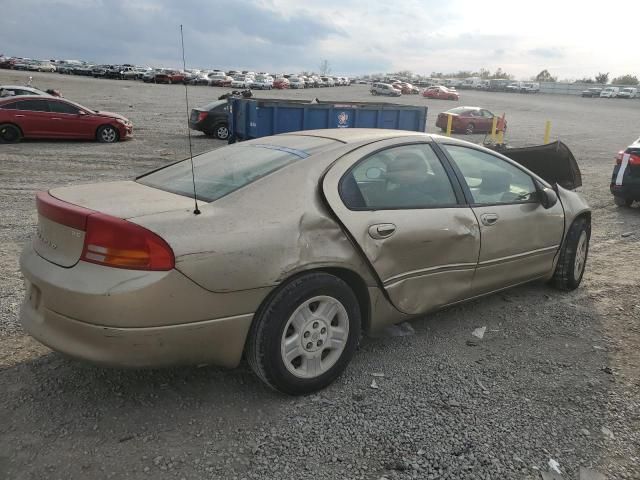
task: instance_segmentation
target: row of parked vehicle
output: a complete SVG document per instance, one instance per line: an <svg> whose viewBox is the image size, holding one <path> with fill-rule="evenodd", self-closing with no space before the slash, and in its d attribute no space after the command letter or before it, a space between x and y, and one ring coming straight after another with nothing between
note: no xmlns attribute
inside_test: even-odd
<svg viewBox="0 0 640 480"><path fill-rule="evenodd" d="M375 96L379 95L383 95L396 97L405 94L422 94L423 97L428 98L452 100L459 100L459 94L455 88L449 88L441 85L429 87L423 90L411 84L404 82L396 82L392 83L372 83L370 90L370 93Z"/></svg>
<svg viewBox="0 0 640 480"><path fill-rule="evenodd" d="M631 99L639 97L638 88L634 87L613 87L593 87L582 91L581 96L589 98L622 98Z"/></svg>

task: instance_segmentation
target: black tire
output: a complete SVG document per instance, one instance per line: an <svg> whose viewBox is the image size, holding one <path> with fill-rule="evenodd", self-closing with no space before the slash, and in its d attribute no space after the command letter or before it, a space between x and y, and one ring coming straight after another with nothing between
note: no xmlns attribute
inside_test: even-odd
<svg viewBox="0 0 640 480"><path fill-rule="evenodd" d="M247 341L246 356L250 366L259 378L273 389L289 395L301 395L313 392L328 386L343 372L353 356L359 343L361 334L361 321L359 304L355 295L349 286L342 280L336 276L321 272L298 275L279 288L261 307L256 314ZM319 296L329 297L342 305L347 315L348 333L344 348L333 365L317 376L309 378L302 378L293 374L287 367L281 351L285 328L295 311L306 302ZM319 355L325 355L323 350Z"/></svg>
<svg viewBox="0 0 640 480"><path fill-rule="evenodd" d="M15 143L19 142L22 136L22 133L18 127L14 125L10 124L2 124L0 127L0 143Z"/></svg>
<svg viewBox="0 0 640 480"><path fill-rule="evenodd" d="M227 140L229 137L229 132L228 125L223 123L214 126L211 131L214 138L221 140Z"/></svg>
<svg viewBox="0 0 640 480"><path fill-rule="evenodd" d="M633 204L633 199L626 198L618 196L614 196L614 204L620 207L629 207Z"/></svg>
<svg viewBox="0 0 640 480"><path fill-rule="evenodd" d="M557 288L564 291L570 291L575 289L579 286L583 276L586 265L588 254L589 242L591 230L590 224L585 217L580 217L574 221L569 230L567 236L561 249L560 256L552 280L552 284ZM576 267L576 261L578 257L578 251L583 235L586 242L583 252L583 259L581 268Z"/></svg>
<svg viewBox="0 0 640 480"><path fill-rule="evenodd" d="M469 135L474 133L475 131L475 126L473 123L469 123L466 127L465 130L465 134L467 134Z"/></svg>
<svg viewBox="0 0 640 480"><path fill-rule="evenodd" d="M98 142L103 143L116 143L119 139L119 133L117 128L111 125L104 125L99 127L96 134L96 138Z"/></svg>

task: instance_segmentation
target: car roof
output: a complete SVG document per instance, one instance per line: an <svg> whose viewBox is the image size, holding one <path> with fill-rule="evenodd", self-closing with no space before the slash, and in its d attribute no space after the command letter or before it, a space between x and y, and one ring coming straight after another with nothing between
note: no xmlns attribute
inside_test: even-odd
<svg viewBox="0 0 640 480"><path fill-rule="evenodd" d="M335 129L326 129L299 131L282 134L292 136L306 136L321 137L330 139L345 143L355 143L413 136L425 136L428 140L432 137L423 132L419 132L399 130L368 128L337 128Z"/></svg>

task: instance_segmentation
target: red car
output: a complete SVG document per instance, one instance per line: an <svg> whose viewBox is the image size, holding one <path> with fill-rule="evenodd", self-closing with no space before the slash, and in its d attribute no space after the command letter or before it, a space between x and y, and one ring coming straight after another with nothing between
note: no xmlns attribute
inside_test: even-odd
<svg viewBox="0 0 640 480"><path fill-rule="evenodd" d="M289 89L290 87L290 83L288 79L284 78L278 78L274 81L273 86L273 88L280 89Z"/></svg>
<svg viewBox="0 0 640 480"><path fill-rule="evenodd" d="M457 91L448 88L443 86L433 86L435 87L430 87L424 90L423 97L430 98L438 99L455 100L459 100L459 95Z"/></svg>
<svg viewBox="0 0 640 480"><path fill-rule="evenodd" d="M167 84L178 83L185 83L186 79L186 74L178 71L166 71L157 73L154 77L154 83L163 83Z"/></svg>
<svg viewBox="0 0 640 480"><path fill-rule="evenodd" d="M14 143L23 138L31 139L36 138L82 139L95 140L105 143L112 143L132 136L132 123L125 117L115 113L94 111L73 102L56 97L42 96L21 96L0 99L0 143Z"/></svg>
<svg viewBox="0 0 640 480"><path fill-rule="evenodd" d="M470 134L477 133L490 133L492 129L493 119L497 117L497 131L506 131L507 126L504 117L498 117L491 112L489 110L478 107L457 107L438 115L436 124L441 130L446 131L448 122L448 116L452 115L452 131L455 132Z"/></svg>

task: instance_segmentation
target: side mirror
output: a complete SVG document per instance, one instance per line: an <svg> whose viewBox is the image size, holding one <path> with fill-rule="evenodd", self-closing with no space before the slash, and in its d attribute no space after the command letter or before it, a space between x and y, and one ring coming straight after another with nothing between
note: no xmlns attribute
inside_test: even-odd
<svg viewBox="0 0 640 480"><path fill-rule="evenodd" d="M558 201L558 197L555 191L550 188L544 187L539 190L539 197L541 205L546 209L553 207Z"/></svg>
<svg viewBox="0 0 640 480"><path fill-rule="evenodd" d="M79 110L78 113L78 115L83 116L87 115L85 111L81 110Z"/></svg>

